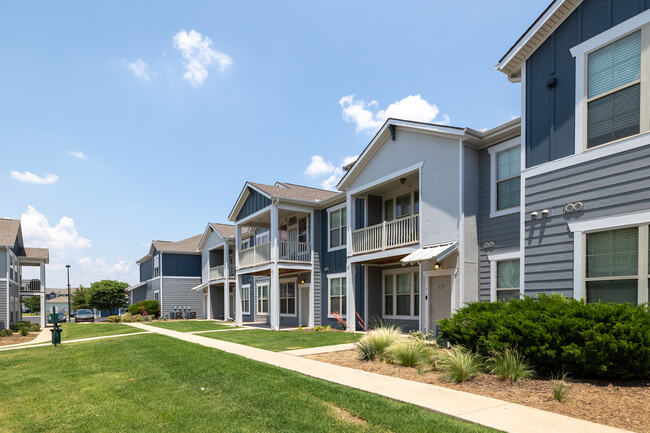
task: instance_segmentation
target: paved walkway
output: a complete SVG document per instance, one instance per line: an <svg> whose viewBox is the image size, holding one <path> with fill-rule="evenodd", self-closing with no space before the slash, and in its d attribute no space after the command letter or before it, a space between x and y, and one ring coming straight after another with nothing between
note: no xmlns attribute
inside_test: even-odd
<svg viewBox="0 0 650 433"><path fill-rule="evenodd" d="M135 335L141 335L151 333L149 332L137 332L133 333L122 334L102 336L71 340L65 340L60 344L65 344L81 342L111 338L124 337ZM51 342L51 336L47 343L34 343L35 340L25 343L18 345L4 346L0 346L0 351L14 350L48 346L52 345ZM48 331L49 334L49 328Z"/></svg>
<svg viewBox="0 0 650 433"><path fill-rule="evenodd" d="M344 344L333 345L327 346L323 346L310 348L289 350L281 352L282 353L291 355L296 356L303 356L334 352L339 351L350 350L354 349L355 345L354 343L346 343Z"/></svg>
<svg viewBox="0 0 650 433"><path fill-rule="evenodd" d="M208 330L198 331L188 332L188 334L201 334L206 333L221 332L240 331L245 330L249 330L252 328L238 327L233 327L232 329L228 329Z"/></svg>
<svg viewBox="0 0 650 433"><path fill-rule="evenodd" d="M483 425L507 432L528 433L612 433L625 431L618 429L491 398L426 384L325 363L284 353L279 353L186 333L148 326L140 323L129 323L129 325L167 336L236 354L247 358L294 371L320 379L384 396L396 400L412 404L465 421Z"/></svg>

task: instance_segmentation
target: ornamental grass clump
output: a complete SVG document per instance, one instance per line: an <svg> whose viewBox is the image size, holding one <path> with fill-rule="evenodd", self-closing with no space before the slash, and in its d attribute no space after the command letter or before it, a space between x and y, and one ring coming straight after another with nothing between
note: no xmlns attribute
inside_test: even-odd
<svg viewBox="0 0 650 433"><path fill-rule="evenodd" d="M488 366L490 373L494 374L501 380L509 380L511 384L523 380L531 378L535 372L520 353L513 349L507 348L501 351L492 351L491 355L488 359Z"/></svg>
<svg viewBox="0 0 650 433"><path fill-rule="evenodd" d="M355 349L360 359L364 361L372 361L376 359L378 355L376 348L372 341L366 336L355 343Z"/></svg>
<svg viewBox="0 0 650 433"><path fill-rule="evenodd" d="M426 362L431 358L432 350L425 343L420 340L412 338L402 339L392 344L386 351L387 357L393 362L398 363L406 367L414 367Z"/></svg>
<svg viewBox="0 0 650 433"><path fill-rule="evenodd" d="M440 351L436 359L436 365L443 375L446 380L456 382L463 382L477 376L481 370L482 364L478 355L471 351L461 346L455 346L450 349Z"/></svg>
<svg viewBox="0 0 650 433"><path fill-rule="evenodd" d="M360 340L356 343L355 348L363 360L374 360L376 357L382 359L386 358L388 348L397 341L405 337L400 328L394 325L383 325L370 331Z"/></svg>

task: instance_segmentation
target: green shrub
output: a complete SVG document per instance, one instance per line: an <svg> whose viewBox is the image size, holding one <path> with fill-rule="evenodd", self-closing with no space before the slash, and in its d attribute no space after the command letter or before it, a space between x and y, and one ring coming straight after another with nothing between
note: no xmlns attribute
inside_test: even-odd
<svg viewBox="0 0 650 433"><path fill-rule="evenodd" d="M26 326L29 327L31 322L25 321L16 321L11 325L11 329L16 332L19 332L21 328Z"/></svg>
<svg viewBox="0 0 650 433"><path fill-rule="evenodd" d="M122 315L120 319L121 322L128 323L133 322L133 317L130 313L126 313Z"/></svg>
<svg viewBox="0 0 650 433"><path fill-rule="evenodd" d="M490 372L503 380L509 379L511 384L521 380L530 378L534 375L534 371L521 355L515 350L507 348L502 351L492 351L490 358L488 360Z"/></svg>
<svg viewBox="0 0 650 433"><path fill-rule="evenodd" d="M33 332L39 332L41 331L41 327L39 323L35 322L32 322L30 325L30 331Z"/></svg>
<svg viewBox="0 0 650 433"><path fill-rule="evenodd" d="M449 319L444 319L439 323L443 338L451 343L468 347L484 356L489 356L491 351L514 347L528 360L539 374L550 375L566 372L576 377L585 377L615 379L650 378L650 310L647 305L635 306L628 304L589 304L557 295L553 296L540 295L538 299L528 298L506 302L484 303L473 303L461 309Z"/></svg>
<svg viewBox="0 0 650 433"><path fill-rule="evenodd" d="M143 300L129 306L128 310L131 315L151 315L155 317L160 317L160 305L159 301L155 300Z"/></svg>
<svg viewBox="0 0 650 433"><path fill-rule="evenodd" d="M28 335L30 330L29 326L28 326L22 325L24 326L19 327L18 333L19 332L21 336L26 336Z"/></svg>
<svg viewBox="0 0 650 433"><path fill-rule="evenodd" d="M417 339L410 338L397 341L387 348L387 355L392 361L400 364L406 367L415 367L429 360L432 353L431 348L425 343Z"/></svg>
<svg viewBox="0 0 650 433"><path fill-rule="evenodd" d="M354 344L355 349L361 360L368 361L372 361L376 359L378 355L376 348L372 341L367 337L369 336L365 336Z"/></svg>
<svg viewBox="0 0 650 433"><path fill-rule="evenodd" d="M7 337L13 335L14 331L12 329L6 328L8 329L4 329L0 330L0 337Z"/></svg>
<svg viewBox="0 0 650 433"><path fill-rule="evenodd" d="M459 346L455 346L447 350L441 350L438 355L436 361L436 366L442 373L445 380L456 382L462 382L470 379L478 375L481 369L482 365L478 355L468 349Z"/></svg>
<svg viewBox="0 0 650 433"><path fill-rule="evenodd" d="M143 316L139 314L136 314L131 316L131 321L134 322L144 322Z"/></svg>
<svg viewBox="0 0 650 433"><path fill-rule="evenodd" d="M112 323L118 323L121 321L121 317L118 315L112 315L107 317L107 322Z"/></svg>

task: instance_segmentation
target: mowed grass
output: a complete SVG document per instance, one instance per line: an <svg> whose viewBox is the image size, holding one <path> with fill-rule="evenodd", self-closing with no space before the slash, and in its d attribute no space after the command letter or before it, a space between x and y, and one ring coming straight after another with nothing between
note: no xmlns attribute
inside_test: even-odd
<svg viewBox="0 0 650 433"><path fill-rule="evenodd" d="M153 431L171 432L210 431L235 432L446 432L469 433L490 432L494 430L466 423L413 406L342 386L329 383L213 349L159 335L149 334L138 336L94 341L75 345L36 348L0 353L0 369L3 373L0 389L4 401L0 410L0 432L100 432Z"/></svg>
<svg viewBox="0 0 650 433"><path fill-rule="evenodd" d="M116 323L64 323L59 325L63 330L61 334L62 341L66 341L87 338L102 336L115 335L133 333L144 332L144 331L127 325Z"/></svg>
<svg viewBox="0 0 650 433"><path fill-rule="evenodd" d="M234 326L216 322L208 321L161 321L159 322L147 322L143 324L147 325L182 332L190 332L214 330L233 329Z"/></svg>
<svg viewBox="0 0 650 433"><path fill-rule="evenodd" d="M249 330L241 330L230 332L222 332L211 334L200 334L205 337L222 340L277 352L281 351L342 344L356 342L363 335L344 332L289 331Z"/></svg>

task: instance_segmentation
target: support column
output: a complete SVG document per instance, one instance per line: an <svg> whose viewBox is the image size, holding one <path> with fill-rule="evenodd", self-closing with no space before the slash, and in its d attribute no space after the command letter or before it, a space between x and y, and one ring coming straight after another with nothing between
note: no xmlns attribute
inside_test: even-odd
<svg viewBox="0 0 650 433"><path fill-rule="evenodd" d="M46 307L45 297L46 289L46 280L45 263L40 263L40 291L41 293L40 298L41 310L40 319L42 329L46 326L46 316L47 312L45 311Z"/></svg>
<svg viewBox="0 0 650 433"><path fill-rule="evenodd" d="M276 331L280 329L280 304L279 281L279 271L277 265L273 264L271 268L269 301L270 307L270 314L271 328Z"/></svg>
<svg viewBox="0 0 650 433"><path fill-rule="evenodd" d="M346 284L347 290L346 295L347 311L346 315L347 329L349 331L356 331L356 320L355 291L355 265L348 262L347 267L347 278Z"/></svg>
<svg viewBox="0 0 650 433"><path fill-rule="evenodd" d="M230 288L229 281L227 278L224 283L223 296L224 294L224 320L226 321L230 319L233 319L229 316L230 314L230 301L229 294Z"/></svg>
<svg viewBox="0 0 650 433"><path fill-rule="evenodd" d="M211 304L211 289L209 284L208 284L205 289L207 292L207 296L203 299L206 299L207 305L205 306L206 316L207 320L213 319Z"/></svg>
<svg viewBox="0 0 650 433"><path fill-rule="evenodd" d="M237 275L235 278L235 321L237 326L241 326L243 321L242 314L241 290L241 276Z"/></svg>

